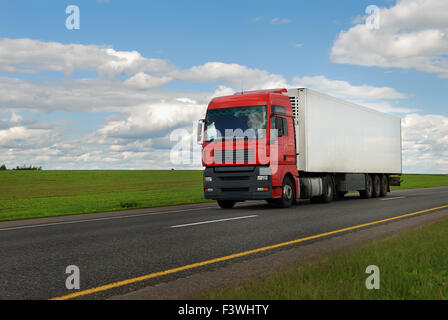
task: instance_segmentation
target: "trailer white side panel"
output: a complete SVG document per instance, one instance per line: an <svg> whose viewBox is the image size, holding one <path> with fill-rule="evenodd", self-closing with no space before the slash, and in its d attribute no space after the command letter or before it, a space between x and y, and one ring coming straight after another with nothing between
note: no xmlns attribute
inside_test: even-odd
<svg viewBox="0 0 448 320"><path fill-rule="evenodd" d="M322 94L309 89L289 89L288 94L295 110L297 141L299 150L298 161L299 170L309 172L362 173L402 173L401 146L401 119L393 116Z"/></svg>

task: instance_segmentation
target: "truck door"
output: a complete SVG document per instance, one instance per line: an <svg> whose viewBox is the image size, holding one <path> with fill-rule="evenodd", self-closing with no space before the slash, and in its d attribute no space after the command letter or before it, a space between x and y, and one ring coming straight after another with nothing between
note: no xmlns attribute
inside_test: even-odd
<svg viewBox="0 0 448 320"><path fill-rule="evenodd" d="M295 164L295 157L294 134L293 129L292 118L290 117L280 115L276 115L271 117L271 129L277 130L278 136L276 143L278 148L278 165Z"/></svg>

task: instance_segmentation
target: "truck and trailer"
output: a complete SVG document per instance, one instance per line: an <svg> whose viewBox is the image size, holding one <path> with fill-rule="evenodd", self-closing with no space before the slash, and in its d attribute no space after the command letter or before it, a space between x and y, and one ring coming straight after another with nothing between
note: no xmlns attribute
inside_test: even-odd
<svg viewBox="0 0 448 320"><path fill-rule="evenodd" d="M391 185L399 185L402 171L401 138L401 119L397 117L323 94L307 88L250 91L212 99L208 106L205 119L201 120L197 140L202 143L202 161L204 168L204 198L216 200L222 208L232 208L236 202L248 200L265 200L283 207L289 207L298 199L308 199L312 201L328 203L334 199L344 197L348 191L358 190L362 198L383 197L389 192Z"/></svg>

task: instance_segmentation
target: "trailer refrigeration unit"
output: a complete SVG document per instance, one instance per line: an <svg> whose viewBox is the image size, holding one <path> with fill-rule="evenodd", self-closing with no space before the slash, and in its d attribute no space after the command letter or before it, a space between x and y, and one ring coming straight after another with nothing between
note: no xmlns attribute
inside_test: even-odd
<svg viewBox="0 0 448 320"><path fill-rule="evenodd" d="M390 185L399 185L400 179L391 175L401 175L402 169L401 146L401 119L384 113L328 96L306 88L253 91L215 98L209 103L205 119L201 120L198 132L198 142L202 143L202 160L204 169L204 198L217 200L222 208L232 208L236 202L257 199L287 207L291 206L296 199L310 199L317 202L329 202L336 198L342 198L349 190L358 190L362 198L383 197L390 191Z"/></svg>

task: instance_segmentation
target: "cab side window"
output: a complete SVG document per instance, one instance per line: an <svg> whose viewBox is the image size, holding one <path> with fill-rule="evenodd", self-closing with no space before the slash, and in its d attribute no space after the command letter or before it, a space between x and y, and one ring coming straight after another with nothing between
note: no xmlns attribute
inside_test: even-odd
<svg viewBox="0 0 448 320"><path fill-rule="evenodd" d="M283 135L284 136L288 136L288 131L287 118L280 118L282 119Z"/></svg>
<svg viewBox="0 0 448 320"><path fill-rule="evenodd" d="M278 137L287 136L288 134L288 132L287 119L285 118L274 116L275 117L271 117L271 129L273 130L277 129L278 131Z"/></svg>
<svg viewBox="0 0 448 320"><path fill-rule="evenodd" d="M272 105L271 108L272 108L272 112L277 113L286 114L286 112L285 107L281 106Z"/></svg>

